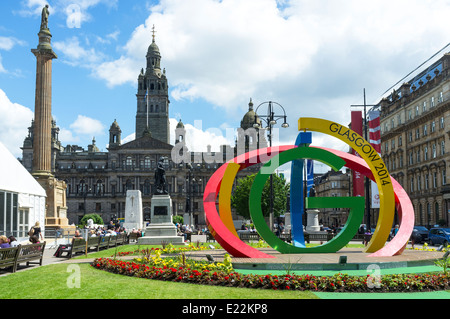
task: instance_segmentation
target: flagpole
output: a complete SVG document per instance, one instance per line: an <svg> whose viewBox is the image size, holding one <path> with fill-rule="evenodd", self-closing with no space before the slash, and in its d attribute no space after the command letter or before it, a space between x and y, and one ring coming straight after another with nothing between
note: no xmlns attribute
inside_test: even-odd
<svg viewBox="0 0 450 319"><path fill-rule="evenodd" d="M370 205L369 184L370 182L368 177L366 177L365 180L365 187L366 209L366 231L371 231L371 222ZM367 113L367 107L370 106L377 106L375 105L367 105L366 102L366 91L364 87L363 91L364 103L363 105L351 105L351 107L363 107L364 109L364 137L369 143L368 136L368 131L367 126L368 128Z"/></svg>

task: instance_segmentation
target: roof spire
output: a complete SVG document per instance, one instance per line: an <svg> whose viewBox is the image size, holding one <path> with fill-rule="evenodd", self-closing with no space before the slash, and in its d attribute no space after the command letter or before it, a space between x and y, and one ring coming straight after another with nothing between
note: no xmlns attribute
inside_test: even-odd
<svg viewBox="0 0 450 319"><path fill-rule="evenodd" d="M152 30L152 41L154 44L155 40L155 33L156 33L155 29L155 25L153 25Z"/></svg>

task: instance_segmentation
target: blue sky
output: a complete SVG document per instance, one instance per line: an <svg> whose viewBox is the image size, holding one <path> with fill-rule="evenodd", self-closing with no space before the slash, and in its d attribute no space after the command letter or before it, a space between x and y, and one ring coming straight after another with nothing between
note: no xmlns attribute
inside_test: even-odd
<svg viewBox="0 0 450 319"><path fill-rule="evenodd" d="M33 117L36 61L30 50L37 47L42 6L48 3L50 7L49 27L53 36L52 46L59 59L53 61L53 95L52 112L61 130L60 137L63 145L76 144L86 148L95 136L97 147L106 151L109 127L116 118L122 130L122 138L132 139L135 125L137 76L145 64L145 55L151 40L153 24L156 30L156 42L160 49L170 88L170 116L173 124L180 119L188 126L188 143L193 150L205 150L208 143L214 147L227 142L226 129L238 127L252 97L255 106L267 101L275 101L286 109L290 129L280 129L280 144L294 143L298 118L302 116L322 117L345 124L350 122L350 105L363 103L363 88L367 89L367 104L378 103L386 90L448 43L448 18L450 14L450 0L434 0L359 1L351 0L151 0L1 0L0 31L0 140L17 157L21 156L20 148ZM345 146L325 136L315 135L312 143L346 150Z"/></svg>

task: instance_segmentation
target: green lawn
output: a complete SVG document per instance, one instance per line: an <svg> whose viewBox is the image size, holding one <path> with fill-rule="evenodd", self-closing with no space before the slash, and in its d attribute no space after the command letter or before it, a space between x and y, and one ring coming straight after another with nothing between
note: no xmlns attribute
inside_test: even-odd
<svg viewBox="0 0 450 319"><path fill-rule="evenodd" d="M35 268L0 277L0 287L2 287L2 299L318 299L315 295L309 292L260 290L254 289L220 287L168 282L137 278L113 274L96 269L85 263L79 264L62 263L64 264L54 264Z"/></svg>

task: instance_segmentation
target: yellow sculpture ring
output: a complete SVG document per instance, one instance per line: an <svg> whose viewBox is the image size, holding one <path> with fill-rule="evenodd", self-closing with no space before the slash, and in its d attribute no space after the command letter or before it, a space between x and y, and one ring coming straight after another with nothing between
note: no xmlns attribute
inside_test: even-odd
<svg viewBox="0 0 450 319"><path fill-rule="evenodd" d="M346 127L334 122L317 118L300 118L298 121L298 127L299 131L304 130L319 132L335 137L352 147L367 163L374 177L378 187L380 199L380 205L378 222L373 235L365 250L367 252L374 252L382 248L386 242L389 236L394 218L395 212L395 196L390 176L386 166L377 151L363 138L355 132Z"/></svg>

